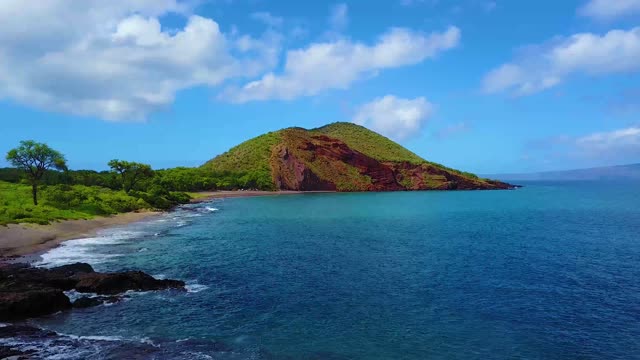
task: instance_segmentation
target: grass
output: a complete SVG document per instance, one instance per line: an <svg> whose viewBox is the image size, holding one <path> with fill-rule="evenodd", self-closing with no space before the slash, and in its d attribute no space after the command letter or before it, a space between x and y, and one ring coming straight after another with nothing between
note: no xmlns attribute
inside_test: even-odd
<svg viewBox="0 0 640 360"><path fill-rule="evenodd" d="M203 168L219 171L240 172L266 172L270 174L271 170L269 164L272 148L281 141L281 131L270 132L244 142L234 147L204 164Z"/></svg>
<svg viewBox="0 0 640 360"><path fill-rule="evenodd" d="M350 123L338 122L311 130L343 141L351 148L359 152L367 155L379 161L397 162L401 162L405 161L414 164L419 164L427 162L417 155L391 140L364 127Z"/></svg>
<svg viewBox="0 0 640 360"><path fill-rule="evenodd" d="M290 153L299 159L315 174L321 179L333 182L340 191L368 190L371 186L371 178L360 173L353 167L342 161L330 161L314 153L313 149L305 149L306 144L316 144L319 140L313 138L314 135L324 135L342 141L350 148L380 162L395 163L407 163L429 167L460 176L481 184L485 181L470 173L462 172L424 159L391 140L362 126L351 123L339 122L310 130L299 128L289 128L265 134L244 142L206 163L203 168L213 171L244 172L264 183L272 183L275 188L274 176L283 176L287 179L293 175L277 170L272 170L280 160L279 152L286 148ZM424 182L430 188L439 188L448 181L443 177L432 177ZM404 187L409 188L413 185L409 177L399 180Z"/></svg>
<svg viewBox="0 0 640 360"><path fill-rule="evenodd" d="M192 199L196 200L198 199L207 198L209 195L210 197L210 192L186 192L191 198Z"/></svg>
<svg viewBox="0 0 640 360"><path fill-rule="evenodd" d="M33 205L30 186L0 181L0 226L12 223L25 223L48 224L53 221L64 220L88 219L101 215L109 215L121 212L133 211L150 207L147 203L140 199L129 196L123 192L95 186L90 187L79 185L65 187L57 186L41 186L39 193L39 205Z"/></svg>

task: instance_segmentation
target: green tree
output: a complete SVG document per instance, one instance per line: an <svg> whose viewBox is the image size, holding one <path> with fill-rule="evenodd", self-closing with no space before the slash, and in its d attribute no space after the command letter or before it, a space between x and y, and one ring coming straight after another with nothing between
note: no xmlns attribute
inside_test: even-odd
<svg viewBox="0 0 640 360"><path fill-rule="evenodd" d="M8 152L6 158L12 165L23 170L27 174L27 179L30 183L32 187L33 205L38 205L37 197L38 185L43 176L48 169L66 170L66 160L61 153L49 147L48 145L30 140L20 141L20 146Z"/></svg>
<svg viewBox="0 0 640 360"><path fill-rule="evenodd" d="M120 180L122 188L128 194L134 187L137 184L141 181L153 177L154 173L150 165L145 164L114 159L114 160L109 161L108 166L115 172L120 175Z"/></svg>

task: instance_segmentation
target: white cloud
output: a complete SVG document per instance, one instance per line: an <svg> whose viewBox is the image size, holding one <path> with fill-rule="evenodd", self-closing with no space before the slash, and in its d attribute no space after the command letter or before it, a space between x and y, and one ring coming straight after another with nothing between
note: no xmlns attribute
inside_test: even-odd
<svg viewBox="0 0 640 360"><path fill-rule="evenodd" d="M284 20L282 17L275 16L268 12L255 12L251 14L251 18L258 21L262 22L268 26L273 27L279 27L283 24Z"/></svg>
<svg viewBox="0 0 640 360"><path fill-rule="evenodd" d="M0 0L0 97L48 110L115 120L143 119L149 112L164 108L173 102L176 92L197 85L215 86L230 78L257 76L271 69L277 64L280 40L279 34L268 31L260 38L222 33L217 23L210 19L191 14L189 6L175 0L59 0L33 1L26 7L22 0ZM157 18L170 13L186 16L186 24L181 29L164 29Z"/></svg>
<svg viewBox="0 0 640 360"><path fill-rule="evenodd" d="M575 142L576 146L588 155L595 156L605 156L623 153L636 153L640 154L640 127L631 127L607 132L600 132L578 138Z"/></svg>
<svg viewBox="0 0 640 360"><path fill-rule="evenodd" d="M624 128L592 133L587 135L579 136L568 136L564 135L540 140L529 143L526 149L527 155L532 158L540 158L549 160L558 159L569 159L576 162L598 160L607 163L622 163L637 162L640 155L640 126L636 125Z"/></svg>
<svg viewBox="0 0 640 360"><path fill-rule="evenodd" d="M432 115L434 106L423 97L419 97L414 99L408 99L398 98L392 95L388 95L377 99L369 103L362 105L357 111L353 119L354 123L364 126L395 140L402 140L417 135L430 116Z"/></svg>
<svg viewBox="0 0 640 360"><path fill-rule="evenodd" d="M347 27L349 19L348 18L348 6L343 3L336 5L332 7L330 16L329 20L329 24L331 28L337 31L343 30Z"/></svg>
<svg viewBox="0 0 640 360"><path fill-rule="evenodd" d="M268 73L258 80L248 83L240 88L228 88L220 97L238 103L258 100L279 99L288 100L303 96L315 95L329 89L346 89L354 82L368 75L373 75L376 71L419 63L428 58L434 57L443 51L456 47L460 39L460 29L452 27L441 33L425 34L402 28L394 28L380 36L374 45L369 45L343 38L334 41L312 44L306 48L287 52L285 67L282 74Z"/></svg>
<svg viewBox="0 0 640 360"><path fill-rule="evenodd" d="M624 17L636 13L640 13L640 0L590 0L578 10L578 14L600 20L610 20L619 17Z"/></svg>
<svg viewBox="0 0 640 360"><path fill-rule="evenodd" d="M596 76L618 73L634 72L640 70L640 26L629 30L612 30L603 35L588 33L579 33L566 38L557 38L546 44L530 47L528 52L514 61L502 65L488 73L483 80L483 88L486 93L510 92L516 95L527 95L551 88L559 84L572 74L578 73Z"/></svg>

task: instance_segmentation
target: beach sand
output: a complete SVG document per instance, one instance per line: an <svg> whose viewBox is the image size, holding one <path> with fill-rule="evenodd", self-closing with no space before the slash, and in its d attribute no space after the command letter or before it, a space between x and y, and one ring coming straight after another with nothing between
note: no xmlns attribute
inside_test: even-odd
<svg viewBox="0 0 640 360"><path fill-rule="evenodd" d="M105 217L98 217L87 220L67 220L55 222L48 225L26 224L10 224L7 226L0 226L0 257L13 257L39 253L57 246L64 241L68 240L94 236L98 230L114 226L122 225L143 220L160 214L159 212L147 211L145 212L135 212L118 214L113 216Z"/></svg>
<svg viewBox="0 0 640 360"><path fill-rule="evenodd" d="M313 193L322 193L327 191L266 191L248 190L243 191L225 191L205 192L201 192L197 193L197 197L191 201L195 203L201 202L205 202L212 199L221 198L255 197L258 196L270 196L289 195Z"/></svg>
<svg viewBox="0 0 640 360"><path fill-rule="evenodd" d="M141 212L123 213L108 217L98 217L87 220L67 220L55 222L48 225L26 224L10 224L6 226L0 226L0 261L11 259L15 261L31 262L38 259L38 254L55 247L67 240L95 236L98 231L106 228L123 225L144 220L150 217L159 216L160 212L147 211ZM288 195L304 193L299 191L251 191L222 191L197 193L196 198L191 201L195 203L204 202L218 198L227 198Z"/></svg>

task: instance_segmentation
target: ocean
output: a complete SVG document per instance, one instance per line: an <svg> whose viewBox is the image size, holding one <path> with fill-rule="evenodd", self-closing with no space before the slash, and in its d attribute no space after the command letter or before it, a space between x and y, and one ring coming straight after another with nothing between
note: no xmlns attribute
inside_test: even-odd
<svg viewBox="0 0 640 360"><path fill-rule="evenodd" d="M80 261L89 263L98 271L142 270L154 276L186 280L188 292L165 291L128 294L126 299L116 304L66 312L34 320L30 323L65 335L54 340L11 339L13 345L39 350L42 357L56 359L564 359L640 359L640 184L607 182L532 182L514 191L404 192L312 194L226 199L190 205L151 220L101 232L98 237L71 241L43 255L41 266L53 266Z"/></svg>

